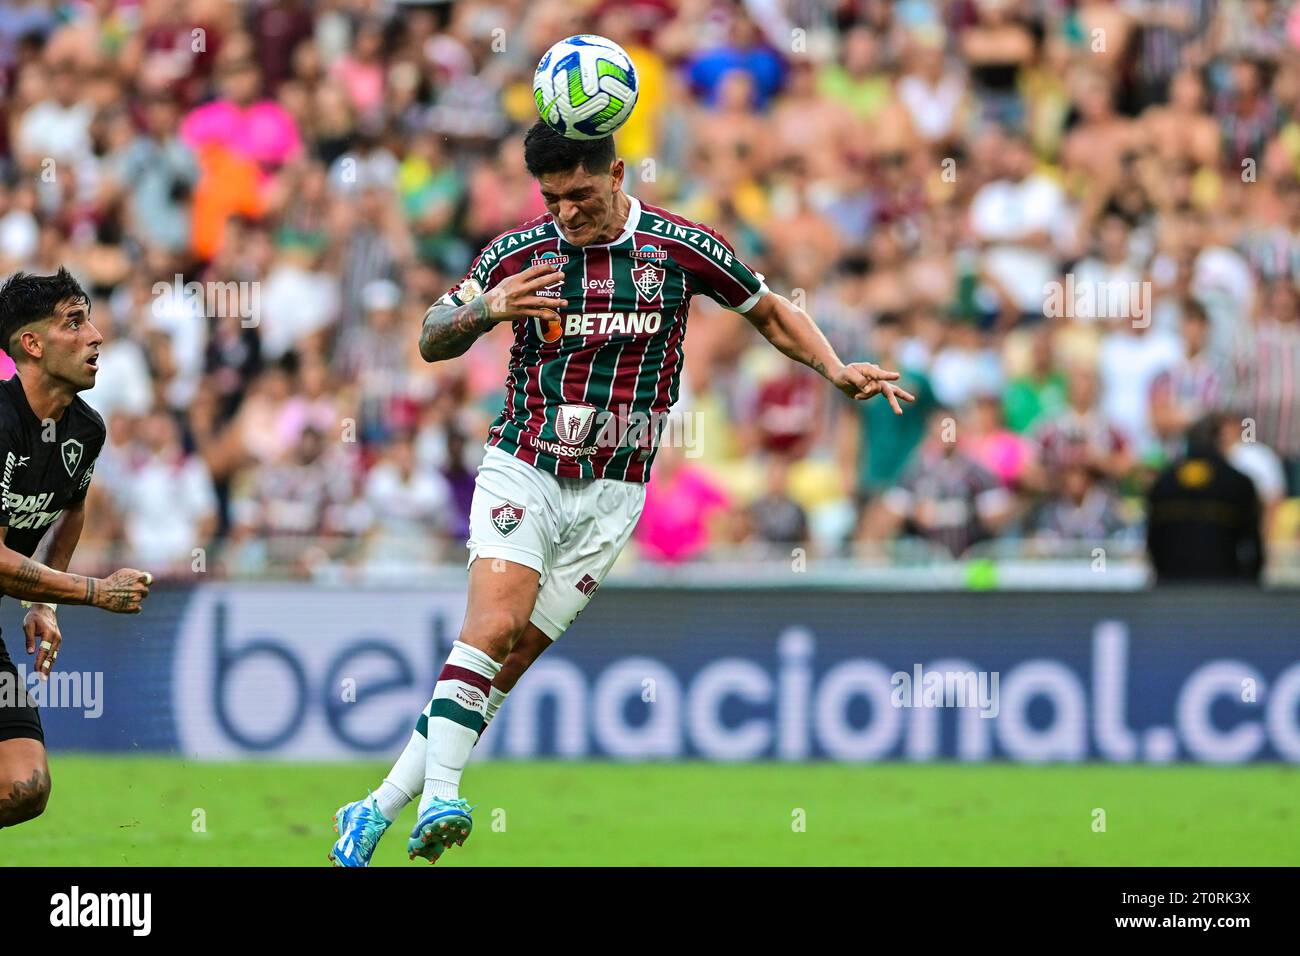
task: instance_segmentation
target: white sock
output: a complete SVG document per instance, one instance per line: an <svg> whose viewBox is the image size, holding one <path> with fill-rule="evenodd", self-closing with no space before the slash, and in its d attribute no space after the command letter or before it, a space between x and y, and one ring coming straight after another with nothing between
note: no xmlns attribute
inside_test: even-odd
<svg viewBox="0 0 1300 956"><path fill-rule="evenodd" d="M426 705L407 745L374 795L384 817L392 822L423 787L427 744L427 725L429 706Z"/></svg>
<svg viewBox="0 0 1300 956"><path fill-rule="evenodd" d="M487 654L457 640L453 645L435 687L429 709L424 788L419 808L422 814L434 799L453 799L459 796L459 784L464 767L483 727L492 680L502 667Z"/></svg>
<svg viewBox="0 0 1300 956"><path fill-rule="evenodd" d="M508 695L508 692L499 690L497 687L493 686L490 690L484 718L484 728L479 733L480 738L487 726L494 718Z"/></svg>
<svg viewBox="0 0 1300 956"><path fill-rule="evenodd" d="M406 805L413 799L413 795L407 792L386 778L373 794L380 812L389 823L393 821Z"/></svg>

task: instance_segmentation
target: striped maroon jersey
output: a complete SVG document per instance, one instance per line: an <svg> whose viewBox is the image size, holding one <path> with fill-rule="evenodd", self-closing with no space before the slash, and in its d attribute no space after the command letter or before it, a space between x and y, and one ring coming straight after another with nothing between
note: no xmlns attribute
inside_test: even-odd
<svg viewBox="0 0 1300 956"><path fill-rule="evenodd" d="M738 312L748 312L767 291L763 277L744 265L727 241L712 229L629 197L631 206L622 234L609 244L576 246L564 240L549 213L503 234L482 250L466 278L441 301L460 305L492 289L505 278L539 264L553 264L564 272L563 279L538 294L568 301L559 320L515 319L504 406L490 429L487 443L557 476L647 481L665 416L677 399L690 297L701 293Z"/></svg>

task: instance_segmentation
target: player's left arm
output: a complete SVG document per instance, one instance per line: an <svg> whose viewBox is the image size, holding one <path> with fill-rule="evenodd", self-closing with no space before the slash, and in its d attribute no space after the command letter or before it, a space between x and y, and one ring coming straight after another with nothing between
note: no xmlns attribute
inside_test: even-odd
<svg viewBox="0 0 1300 956"><path fill-rule="evenodd" d="M62 638L54 607L48 604L37 603L32 605L23 622L27 654L37 653L32 665L42 679L46 679L58 656ZM66 572L82 532L85 515L85 499L64 507L63 513L51 530L43 563L52 569ZM49 670L43 665L47 657L51 660Z"/></svg>
<svg viewBox="0 0 1300 956"><path fill-rule="evenodd" d="M915 397L894 383L900 376L899 372L886 370L868 362L843 363L809 314L780 294L768 290L744 314L747 320L782 353L818 372L846 395L857 400L866 400L878 394L885 395L896 414L903 413L899 401L914 402Z"/></svg>

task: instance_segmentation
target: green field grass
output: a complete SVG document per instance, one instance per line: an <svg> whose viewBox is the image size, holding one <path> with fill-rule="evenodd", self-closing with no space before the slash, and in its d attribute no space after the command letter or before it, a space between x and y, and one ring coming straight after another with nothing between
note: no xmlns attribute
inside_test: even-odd
<svg viewBox="0 0 1300 956"><path fill-rule="evenodd" d="M475 833L465 846L448 852L438 866L557 865L1298 865L1300 856L1300 769L1282 766L1242 768L1073 766L841 765L591 764L555 763L478 763L467 770L464 792L477 805ZM338 805L378 784L387 764L199 763L169 759L54 756L54 794L42 819L0 832L0 865L324 865L333 837L329 819ZM375 865L426 866L406 861L404 844L416 812L409 806L376 852ZM1105 809L1106 831L1093 832L1093 808ZM193 822L201 809L206 832L195 832Z"/></svg>

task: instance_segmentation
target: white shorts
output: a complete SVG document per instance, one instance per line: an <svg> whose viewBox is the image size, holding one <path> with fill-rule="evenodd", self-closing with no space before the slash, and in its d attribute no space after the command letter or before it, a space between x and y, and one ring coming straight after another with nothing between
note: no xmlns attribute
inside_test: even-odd
<svg viewBox="0 0 1300 956"><path fill-rule="evenodd" d="M555 641L584 608L630 538L644 507L646 489L643 483L609 479L562 478L528 464L494 447L488 447L478 470L470 513L469 565L479 558L502 558L537 570L540 576L538 595L529 621Z"/></svg>

